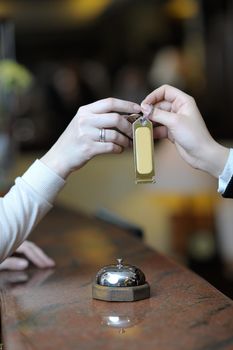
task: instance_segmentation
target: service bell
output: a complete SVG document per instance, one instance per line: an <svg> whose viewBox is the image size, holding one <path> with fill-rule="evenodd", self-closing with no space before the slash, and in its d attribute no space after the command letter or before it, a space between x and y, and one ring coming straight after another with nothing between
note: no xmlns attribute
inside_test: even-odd
<svg viewBox="0 0 233 350"><path fill-rule="evenodd" d="M149 298L150 296L150 287L146 280L144 273L138 268L132 265L124 265L122 259L117 259L118 264L114 265L109 265L104 267L99 270L94 281L92 290L93 298L106 301L134 301Z"/></svg>

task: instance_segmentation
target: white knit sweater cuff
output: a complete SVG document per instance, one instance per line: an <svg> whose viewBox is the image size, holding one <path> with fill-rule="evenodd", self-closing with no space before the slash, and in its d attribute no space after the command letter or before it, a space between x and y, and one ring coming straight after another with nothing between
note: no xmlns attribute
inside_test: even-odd
<svg viewBox="0 0 233 350"><path fill-rule="evenodd" d="M23 175L22 178L30 187L48 202L53 203L56 196L65 185L66 181L58 175L51 169L39 160L37 159L28 169Z"/></svg>
<svg viewBox="0 0 233 350"><path fill-rule="evenodd" d="M223 171L219 177L218 186L218 192L222 194L224 193L229 182L233 174L233 149L230 149L230 153L229 154L228 159L223 170Z"/></svg>

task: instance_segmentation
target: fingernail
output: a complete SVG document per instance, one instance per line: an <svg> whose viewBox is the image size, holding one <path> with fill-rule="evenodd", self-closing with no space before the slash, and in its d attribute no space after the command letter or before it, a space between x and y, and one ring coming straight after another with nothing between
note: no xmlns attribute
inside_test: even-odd
<svg viewBox="0 0 233 350"><path fill-rule="evenodd" d="M141 107L139 105L135 104L134 107L133 107L135 112L140 112L141 111Z"/></svg>
<svg viewBox="0 0 233 350"><path fill-rule="evenodd" d="M143 111L145 116L148 117L152 112L153 106L148 104L145 104L143 107Z"/></svg>

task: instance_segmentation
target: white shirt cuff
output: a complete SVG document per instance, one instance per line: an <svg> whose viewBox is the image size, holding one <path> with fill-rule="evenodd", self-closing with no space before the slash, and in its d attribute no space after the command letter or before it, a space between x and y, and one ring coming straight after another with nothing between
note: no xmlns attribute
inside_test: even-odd
<svg viewBox="0 0 233 350"><path fill-rule="evenodd" d="M53 203L56 196L65 185L66 181L58 175L51 169L44 164L44 163L37 159L28 169L21 178L35 191L48 202Z"/></svg>
<svg viewBox="0 0 233 350"><path fill-rule="evenodd" d="M219 177L218 182L218 192L222 194L224 193L229 182L230 181L233 174L233 149L230 149L229 155L223 171Z"/></svg>

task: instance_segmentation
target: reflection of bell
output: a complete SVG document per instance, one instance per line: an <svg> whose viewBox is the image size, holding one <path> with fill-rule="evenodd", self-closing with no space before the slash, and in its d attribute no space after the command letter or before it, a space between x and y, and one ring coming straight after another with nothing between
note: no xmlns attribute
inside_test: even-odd
<svg viewBox="0 0 233 350"><path fill-rule="evenodd" d="M98 299L108 301L134 301L144 299L150 297L150 288L148 283L146 282L144 273L136 267L131 265L123 265L122 259L117 259L118 263L117 265L110 265L106 266L99 270L96 276L92 291L94 299Z"/></svg>
<svg viewBox="0 0 233 350"><path fill-rule="evenodd" d="M131 320L128 316L124 316L124 315L122 316L108 316L102 317L102 324L107 326L108 327L119 329L119 333L122 334L124 334L125 333L127 328L130 328L134 326L137 322L135 320ZM135 321L135 324L134 323Z"/></svg>
<svg viewBox="0 0 233 350"><path fill-rule="evenodd" d="M120 334L124 334L126 332L125 329L125 328L129 328L132 327L131 322L131 320L127 317L109 316L104 318L103 319L102 324L106 325L106 326L114 328L118 328Z"/></svg>

